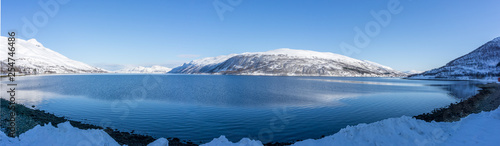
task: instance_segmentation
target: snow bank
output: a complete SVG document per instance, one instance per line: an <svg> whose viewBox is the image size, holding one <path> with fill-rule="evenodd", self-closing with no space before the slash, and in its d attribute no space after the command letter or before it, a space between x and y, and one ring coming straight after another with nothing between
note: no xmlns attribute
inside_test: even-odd
<svg viewBox="0 0 500 146"><path fill-rule="evenodd" d="M332 145L498 145L500 142L500 109L489 112L483 112L479 114L473 114L464 118L460 121L451 123L443 122L435 122L429 123L421 120L417 120L406 116L399 118L393 118L384 120L369 124L360 124L356 126L349 126L341 130L336 134L317 140L311 139L295 143L294 146Z"/></svg>
<svg viewBox="0 0 500 146"><path fill-rule="evenodd" d="M403 116L399 118L392 118L368 124L361 124L354 126L349 126L341 130L336 134L316 140L310 139L298 142L292 145L299 146L338 145L496 145L500 144L500 108L490 112L485 112L470 115L457 122L450 123L446 122L433 122L429 123L422 120L418 120L407 116ZM58 129L49 124L45 126L37 126L16 138L7 137L3 132L0 132L0 146L13 145L107 145L111 146L119 144L111 138L108 134L101 130L83 130L72 127L69 122L58 124ZM235 143L231 142L223 135L202 146L259 146L263 145L260 141L244 138ZM149 146L168 146L168 140L163 137L149 144Z"/></svg>
<svg viewBox="0 0 500 146"><path fill-rule="evenodd" d="M92 129L90 130L82 130L71 126L69 122L64 122L66 123L61 123L54 127L50 124L43 126L38 125L32 129L22 134L17 138L13 138L7 137L6 133L0 132L0 146L36 145L40 146L49 145L57 145L96 145L119 146L119 144L105 132L101 130Z"/></svg>
<svg viewBox="0 0 500 146"><path fill-rule="evenodd" d="M148 146L168 146L168 140L164 138L159 138L161 139L158 139L147 145Z"/></svg>
<svg viewBox="0 0 500 146"><path fill-rule="evenodd" d="M249 138L244 138L239 141L240 142L234 143L231 142L223 135L218 138L213 138L215 139L210 142L205 144L200 145L203 146L260 146L264 145L259 141L253 140L247 139Z"/></svg>
<svg viewBox="0 0 500 146"><path fill-rule="evenodd" d="M298 142L292 145L295 146L352 145L498 145L500 142L500 108L490 112L485 112L470 115L457 122L450 123L446 122L431 122L431 123L405 116L398 118L392 118L368 124L361 124L354 126L349 126L341 130L336 134L316 140L310 139ZM223 135L204 145L205 146L259 146L263 143L244 138L239 143L230 143Z"/></svg>

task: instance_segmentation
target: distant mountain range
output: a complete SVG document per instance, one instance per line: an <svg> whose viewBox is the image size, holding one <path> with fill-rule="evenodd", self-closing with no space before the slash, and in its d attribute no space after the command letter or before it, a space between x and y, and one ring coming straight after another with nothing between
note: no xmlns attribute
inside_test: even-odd
<svg viewBox="0 0 500 146"><path fill-rule="evenodd" d="M424 71L410 70L408 71L404 71L402 72L409 74L407 75L416 74L423 73Z"/></svg>
<svg viewBox="0 0 500 146"><path fill-rule="evenodd" d="M59 74L74 73L103 73L107 72L106 70L94 67L78 61L72 60L56 52L44 47L43 45L34 39L24 40L16 38L16 42L15 46L16 50L14 55L16 72L21 72L27 74L44 74L55 73ZM6 73L8 68L7 51L8 51L7 46L7 37L1 36L0 39L0 54L6 57L0 61L2 66L1 71L2 73Z"/></svg>
<svg viewBox="0 0 500 146"><path fill-rule="evenodd" d="M471 52L465 55L455 59L451 61L445 65L441 67L434 69L418 74L411 75L407 78L412 79L450 79L454 80L483 79L493 77L500 77L500 36L490 41Z"/></svg>
<svg viewBox="0 0 500 146"><path fill-rule="evenodd" d="M170 71L171 69L171 68L155 65L151 67L145 67L141 66L133 68L122 69L117 71L114 72L116 73L156 73L160 74L162 73L164 74Z"/></svg>
<svg viewBox="0 0 500 146"><path fill-rule="evenodd" d="M318 52L306 50L282 49L273 50L265 52L258 52L226 55L215 57L209 57L191 61L173 69L161 66L143 67L141 66L133 68L122 69L114 72L119 73L166 73L191 74L217 74L240 75L262 75L285 76L340 76L363 77L397 77L406 76L410 79L480 79L500 76L500 37L490 41L471 52L454 60L439 68L433 69L422 73L417 71L399 72L389 67L365 60L360 60L337 54L326 52ZM84 63L72 60L60 54L45 47L40 43L34 39L27 40L16 39L15 67L17 72L21 72L27 74L57 74L80 73L108 73L109 71L88 65ZM2 74L6 73L8 68L7 62L7 58L0 60ZM7 48L6 37L0 36L0 48ZM0 54L7 55L7 49L0 49Z"/></svg>
<svg viewBox="0 0 500 146"><path fill-rule="evenodd" d="M306 50L282 49L278 49L265 52L261 52L237 54L233 54L215 57L210 57L192 61L184 64L171 70L169 73L194 74L219 74L242 75L265 75L288 76L353 76L376 77L382 76L386 77L391 76L406 76L407 74L394 70L392 68L368 61L355 59L342 55L326 52L318 52Z"/></svg>

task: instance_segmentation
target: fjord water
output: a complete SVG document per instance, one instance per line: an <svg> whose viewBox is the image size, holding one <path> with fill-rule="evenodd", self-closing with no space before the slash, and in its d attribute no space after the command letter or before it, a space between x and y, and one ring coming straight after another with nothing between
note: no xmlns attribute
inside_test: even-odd
<svg viewBox="0 0 500 146"><path fill-rule="evenodd" d="M141 75L97 74L95 75L65 75L27 76L18 78L17 101L29 107L33 105L38 109L76 120L130 132L151 135L155 137L176 137L182 140L191 140L196 143L207 142L222 135L233 141L239 141L242 137L247 137L265 142L286 142L314 138L319 138L323 135L330 135L349 125L373 122L388 118L399 117L403 115L412 116L431 111L435 108L442 107L469 97L477 93L478 88L471 81L439 81L407 80L396 78L334 77L299 77L251 76L193 75Z"/></svg>

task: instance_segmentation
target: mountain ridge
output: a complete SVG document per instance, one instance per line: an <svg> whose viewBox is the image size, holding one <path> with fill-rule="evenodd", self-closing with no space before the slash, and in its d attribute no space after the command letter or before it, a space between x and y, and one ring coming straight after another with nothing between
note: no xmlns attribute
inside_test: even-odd
<svg viewBox="0 0 500 146"><path fill-rule="evenodd" d="M341 55L328 52L319 52L307 50L299 50L284 48L273 50L265 52L247 52L240 54L223 55L215 57L209 57L191 61L173 69L168 73L195 74L220 74L243 75L267 75L290 76L405 76L406 74L392 69L392 68L369 61L365 61L356 59Z"/></svg>
<svg viewBox="0 0 500 146"><path fill-rule="evenodd" d="M418 74L411 75L407 78L412 79L445 79L458 80L479 79L483 79L496 77L500 77L500 36L487 42L474 50L451 61L447 63L443 66Z"/></svg>
<svg viewBox="0 0 500 146"><path fill-rule="evenodd" d="M39 42L35 39L24 40L22 39L16 38L15 45L16 50L14 55L16 72L20 72L26 74L55 74L78 73L106 73L106 70L91 66L87 64L77 61L71 59L59 53L45 47ZM0 49L0 54L5 55L7 54L7 37L0 36L0 47L6 49ZM8 64L7 56L5 56L6 59L0 61L2 65L1 70L2 73L6 73L8 68L7 62Z"/></svg>

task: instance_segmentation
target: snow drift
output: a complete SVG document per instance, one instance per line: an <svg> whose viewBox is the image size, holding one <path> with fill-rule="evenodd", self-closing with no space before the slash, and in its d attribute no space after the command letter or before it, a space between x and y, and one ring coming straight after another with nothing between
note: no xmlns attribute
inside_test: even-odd
<svg viewBox="0 0 500 146"><path fill-rule="evenodd" d="M498 136L500 132L500 109L489 112L484 112L477 114L472 114L467 117L461 119L461 121L451 123L447 122L433 122L429 123L422 120L417 120L413 118L405 116L398 118L392 118L368 124L360 124L356 126L349 126L341 130L336 134L317 140L307 140L295 143L294 146L325 145L495 145L500 143Z"/></svg>
<svg viewBox="0 0 500 146"><path fill-rule="evenodd" d="M33 145L37 145L41 146L45 145L49 146L54 145L71 145L75 146L80 145L99 145L116 146L120 145L105 132L101 130L82 130L74 127L68 122L57 124L57 128L52 126L50 123L43 126L38 125L32 129L20 135L16 138L7 137L6 133L0 132L0 146L16 146Z"/></svg>

